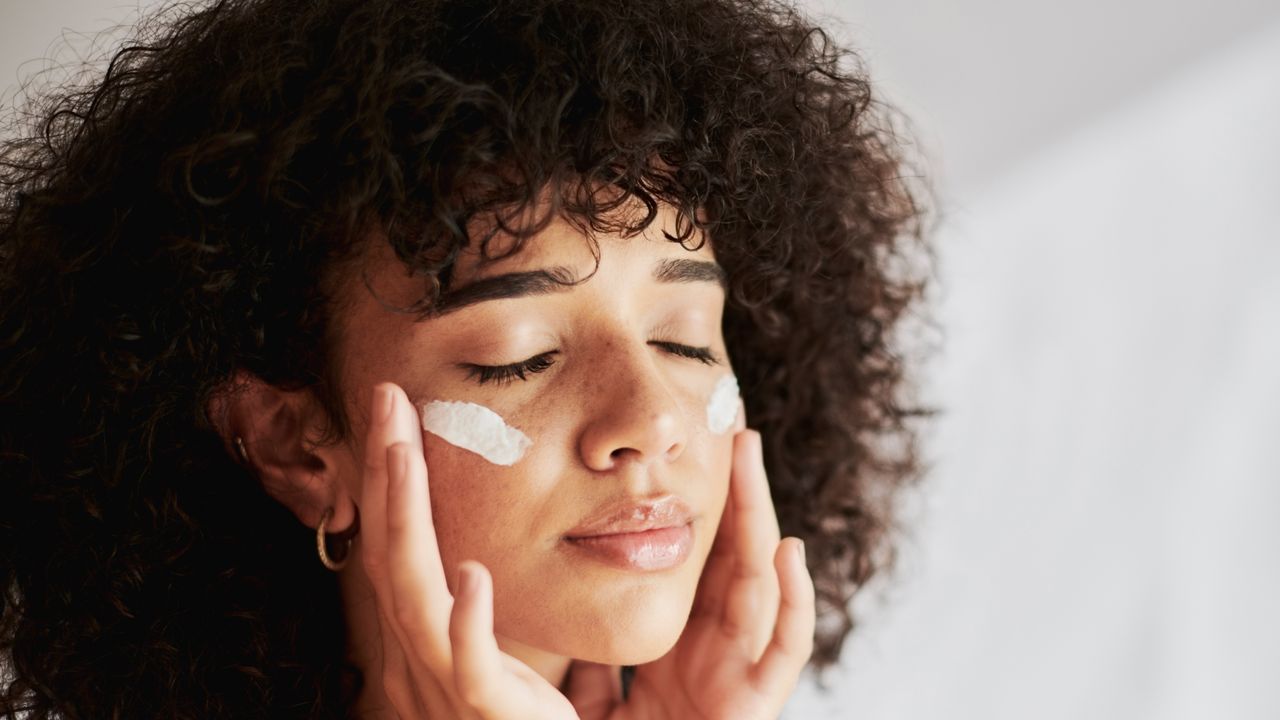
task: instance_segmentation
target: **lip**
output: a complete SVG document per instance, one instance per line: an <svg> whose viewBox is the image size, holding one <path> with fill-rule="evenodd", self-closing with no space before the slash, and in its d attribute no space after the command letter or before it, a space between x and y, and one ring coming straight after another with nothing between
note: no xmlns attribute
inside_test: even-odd
<svg viewBox="0 0 1280 720"><path fill-rule="evenodd" d="M575 528L565 533L566 539L579 539L598 536L632 533L640 533L651 530L674 528L689 524L694 517L689 505L676 495L667 495L656 499L641 501L629 498L606 505Z"/></svg>
<svg viewBox="0 0 1280 720"><path fill-rule="evenodd" d="M566 534L563 539L568 546L592 559L619 569L634 571L656 571L668 569L682 564L690 553L693 542L692 511L686 503L676 496L669 495L655 500L639 501L628 499L608 505Z"/></svg>

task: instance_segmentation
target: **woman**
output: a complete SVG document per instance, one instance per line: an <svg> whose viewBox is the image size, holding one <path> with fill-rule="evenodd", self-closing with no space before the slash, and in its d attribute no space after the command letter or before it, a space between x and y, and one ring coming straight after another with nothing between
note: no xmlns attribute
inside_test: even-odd
<svg viewBox="0 0 1280 720"><path fill-rule="evenodd" d="M919 214L896 143L846 54L791 8L755 0L499 0L231 0L157 12L94 84L36 95L22 118L35 119L3 145L0 409L0 580L6 588L2 637L13 667L0 707L6 717L775 718L805 663L832 664L851 626L848 599L887 560L892 491L918 474L902 358L891 337L925 283L901 261L920 235Z"/></svg>

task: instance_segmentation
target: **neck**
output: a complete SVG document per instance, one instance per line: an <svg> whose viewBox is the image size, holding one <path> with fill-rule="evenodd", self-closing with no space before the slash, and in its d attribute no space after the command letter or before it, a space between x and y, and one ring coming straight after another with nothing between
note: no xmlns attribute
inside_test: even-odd
<svg viewBox="0 0 1280 720"><path fill-rule="evenodd" d="M362 671L364 679L363 688L356 702L354 716L363 720L395 720L399 717L386 695L383 687L384 649L375 596L361 564L353 561L340 574L339 580L347 628L348 658ZM563 689L571 661L568 657L553 654L497 635L498 646L503 652L528 666L555 687ZM451 706L438 684L417 689L428 717L448 717ZM440 681L452 686L452 677Z"/></svg>

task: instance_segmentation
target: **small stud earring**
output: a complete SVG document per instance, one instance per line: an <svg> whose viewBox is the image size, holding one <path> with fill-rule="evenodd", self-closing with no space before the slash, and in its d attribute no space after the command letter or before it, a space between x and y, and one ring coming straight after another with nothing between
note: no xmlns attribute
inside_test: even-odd
<svg viewBox="0 0 1280 720"><path fill-rule="evenodd" d="M251 464L242 438L243 437L237 436L234 439L234 445L236 449L236 453L241 462L246 465Z"/></svg>

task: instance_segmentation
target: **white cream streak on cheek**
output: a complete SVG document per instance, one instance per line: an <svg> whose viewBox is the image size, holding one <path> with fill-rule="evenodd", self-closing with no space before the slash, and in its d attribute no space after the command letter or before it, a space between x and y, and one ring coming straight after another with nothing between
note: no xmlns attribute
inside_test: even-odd
<svg viewBox="0 0 1280 720"><path fill-rule="evenodd" d="M420 412L423 429L429 431L455 446L477 453L493 464L510 466L520 459L532 444L531 440L519 430L508 425L498 414L486 407L474 403L454 401L432 401L421 406Z"/></svg>
<svg viewBox="0 0 1280 720"><path fill-rule="evenodd" d="M739 387L734 375L730 374L720 377L712 392L706 408L707 421L708 427L712 433L721 434L728 430L735 422L739 405Z"/></svg>

